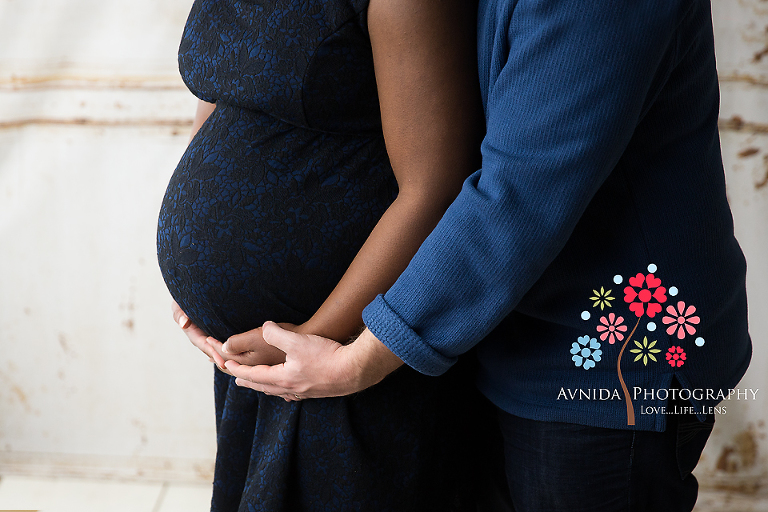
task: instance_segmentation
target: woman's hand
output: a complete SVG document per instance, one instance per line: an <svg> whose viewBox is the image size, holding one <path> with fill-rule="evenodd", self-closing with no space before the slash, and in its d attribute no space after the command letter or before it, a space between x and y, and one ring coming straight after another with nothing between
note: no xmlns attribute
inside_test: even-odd
<svg viewBox="0 0 768 512"><path fill-rule="evenodd" d="M176 302L172 300L172 311L174 320L192 343L196 347L208 357L209 361L215 364L223 372L232 375L225 367L225 360L218 354L213 346L207 341L211 338L189 319Z"/></svg>
<svg viewBox="0 0 768 512"><path fill-rule="evenodd" d="M227 361L234 361L239 364L251 366L262 365L276 365L285 362L285 353L279 349L266 343L262 334L262 327L231 336L225 343L208 336L206 341L215 353L212 357L221 370L229 373L223 364ZM296 332L302 332L301 326L285 323L279 325L284 329Z"/></svg>
<svg viewBox="0 0 768 512"><path fill-rule="evenodd" d="M229 360L250 366L263 365L275 365L285 362L285 354L281 350L266 343L263 338L261 327L232 336L224 343L206 334L188 318L176 302L172 300L172 311L174 320L184 332L193 345L206 355L210 361L215 363L220 370L231 375L225 366L225 362ZM297 332L302 332L302 327L282 322L281 328Z"/></svg>
<svg viewBox="0 0 768 512"><path fill-rule="evenodd" d="M224 361L214 349L207 341L209 337L197 326L190 320L175 301L172 301L171 307L174 320L192 343L196 347L208 357L210 361L216 363L220 370L229 373L224 365ZM216 360L217 356L219 360Z"/></svg>

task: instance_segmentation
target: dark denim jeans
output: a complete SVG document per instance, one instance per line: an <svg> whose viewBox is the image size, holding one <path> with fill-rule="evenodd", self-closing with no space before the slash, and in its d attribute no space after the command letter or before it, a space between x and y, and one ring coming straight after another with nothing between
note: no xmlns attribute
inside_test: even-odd
<svg viewBox="0 0 768 512"><path fill-rule="evenodd" d="M700 423L693 415L668 416L666 432L616 430L571 424L528 420L499 411L499 422L504 440L505 468L514 512L548 511L555 512L691 512L698 494L698 484L691 472L696 465L713 426L714 417Z"/></svg>

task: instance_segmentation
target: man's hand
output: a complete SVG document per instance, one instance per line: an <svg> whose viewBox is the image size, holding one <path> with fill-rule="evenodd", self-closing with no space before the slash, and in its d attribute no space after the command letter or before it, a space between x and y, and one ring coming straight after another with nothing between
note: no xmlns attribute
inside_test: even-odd
<svg viewBox="0 0 768 512"><path fill-rule="evenodd" d="M264 341L286 354L284 363L273 366L246 366L231 360L225 363L226 368L236 377L236 384L292 401L304 399L348 395L365 389L379 382L387 375L404 363L366 329L352 344L342 345L332 340L318 336L298 333L283 329L273 322L266 322L263 327L262 333Z"/></svg>

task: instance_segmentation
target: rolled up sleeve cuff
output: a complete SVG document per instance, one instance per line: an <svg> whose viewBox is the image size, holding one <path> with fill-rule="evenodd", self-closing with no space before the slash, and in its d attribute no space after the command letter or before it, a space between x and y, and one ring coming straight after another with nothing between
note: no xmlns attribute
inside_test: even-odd
<svg viewBox="0 0 768 512"><path fill-rule="evenodd" d="M434 376L440 375L447 371L456 361L457 357L446 357L434 349L419 336L386 301L383 296L379 296L363 310L363 320L369 330L396 355L406 364L419 372L423 374Z"/></svg>

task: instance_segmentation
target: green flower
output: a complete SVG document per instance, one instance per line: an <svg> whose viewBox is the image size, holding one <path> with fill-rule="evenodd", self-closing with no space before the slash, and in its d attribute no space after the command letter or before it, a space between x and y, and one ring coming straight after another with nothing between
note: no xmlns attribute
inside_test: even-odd
<svg viewBox="0 0 768 512"><path fill-rule="evenodd" d="M593 290L594 295L589 299L594 301L593 307L597 307L599 304L601 311L606 307L612 307L610 301L615 300L615 298L610 295L612 290L605 291L603 286L601 287L599 293L597 290Z"/></svg>
<svg viewBox="0 0 768 512"><path fill-rule="evenodd" d="M653 348L658 341L655 340L649 343L646 336L644 338L643 343L633 340L635 344L638 348L632 349L631 348L630 352L638 354L633 361L636 362L642 358L643 364L647 366L648 358L655 362L657 362L656 357L652 354L656 354L662 351L659 349Z"/></svg>

